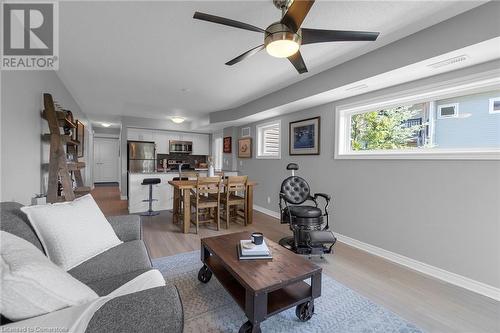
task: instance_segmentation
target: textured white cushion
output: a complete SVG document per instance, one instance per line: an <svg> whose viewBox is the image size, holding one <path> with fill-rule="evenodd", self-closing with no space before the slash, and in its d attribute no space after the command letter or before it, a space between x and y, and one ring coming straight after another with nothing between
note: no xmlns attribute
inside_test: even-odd
<svg viewBox="0 0 500 333"><path fill-rule="evenodd" d="M62 269L53 263L37 248L29 242L12 234L1 231L0 236L1 291L0 312L7 318L14 321L25 319L55 311L67 307L86 303L98 298L97 294L87 286L74 278Z"/></svg>
<svg viewBox="0 0 500 333"><path fill-rule="evenodd" d="M118 238L111 226L97 205L92 196L89 194L70 202L59 203L44 205L22 207L21 209L28 217L44 248L45 252L53 262L67 271L87 260L109 249L122 243Z"/></svg>

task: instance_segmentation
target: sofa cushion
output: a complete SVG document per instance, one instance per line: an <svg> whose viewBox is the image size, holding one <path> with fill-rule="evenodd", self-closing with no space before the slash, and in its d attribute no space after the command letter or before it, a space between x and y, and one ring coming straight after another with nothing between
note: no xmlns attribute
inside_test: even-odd
<svg viewBox="0 0 500 333"><path fill-rule="evenodd" d="M48 256L53 262L67 271L103 252L122 243L118 238L110 224L91 195L89 194L69 202L64 202L45 205L25 206L21 209L28 217Z"/></svg>
<svg viewBox="0 0 500 333"><path fill-rule="evenodd" d="M181 333L183 330L183 311L181 302L176 288L170 284L164 287L158 287L122 296L112 299L102 306L94 315L87 326L86 333L115 332L158 332Z"/></svg>
<svg viewBox="0 0 500 333"><path fill-rule="evenodd" d="M142 274L153 269L151 268L145 268L134 271L117 275L112 276L101 280L98 280L87 283L88 288L89 287L100 296L105 296L114 291L118 288Z"/></svg>
<svg viewBox="0 0 500 333"><path fill-rule="evenodd" d="M86 284L118 275L152 267L144 242L141 240L137 240L123 243L108 250L67 271L77 279Z"/></svg>
<svg viewBox="0 0 500 333"><path fill-rule="evenodd" d="M73 277L50 261L42 252L29 242L8 232L0 231L0 243L1 289L0 312L11 320L20 320L38 316L64 308L89 302L98 298L97 294L90 288Z"/></svg>
<svg viewBox="0 0 500 333"><path fill-rule="evenodd" d="M0 230L10 233L28 241L34 245L43 252L44 251L42 245L30 223L27 217L20 209L24 205L14 202L2 202L0 205Z"/></svg>

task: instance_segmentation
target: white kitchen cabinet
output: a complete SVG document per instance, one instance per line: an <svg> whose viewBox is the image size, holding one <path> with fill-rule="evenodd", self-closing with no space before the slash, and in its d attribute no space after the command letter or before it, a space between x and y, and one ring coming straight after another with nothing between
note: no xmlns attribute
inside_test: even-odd
<svg viewBox="0 0 500 333"><path fill-rule="evenodd" d="M193 155L208 155L210 154L209 147L210 146L209 141L209 135L205 134L192 134L193 150Z"/></svg>
<svg viewBox="0 0 500 333"><path fill-rule="evenodd" d="M168 154L169 152L169 136L168 132L164 131L154 131L153 134L153 139L156 145L156 153L159 154Z"/></svg>
<svg viewBox="0 0 500 333"><path fill-rule="evenodd" d="M154 141L153 138L153 131L151 130L144 129L128 128L127 131L127 140L138 141L147 141L151 142Z"/></svg>

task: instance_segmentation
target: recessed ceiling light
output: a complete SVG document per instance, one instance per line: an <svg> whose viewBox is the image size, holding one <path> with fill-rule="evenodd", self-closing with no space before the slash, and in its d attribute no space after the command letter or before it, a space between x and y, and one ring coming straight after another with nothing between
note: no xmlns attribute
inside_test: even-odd
<svg viewBox="0 0 500 333"><path fill-rule="evenodd" d="M100 124L104 127L109 127L112 125L110 123L106 123L104 122Z"/></svg>
<svg viewBox="0 0 500 333"><path fill-rule="evenodd" d="M458 63L464 61L468 59L468 56L466 55L462 55L455 57L451 58L441 61L431 64L427 65L427 66L435 69L446 66Z"/></svg>
<svg viewBox="0 0 500 333"><path fill-rule="evenodd" d="M181 117L173 117L172 116L171 121L177 124L183 123L185 120L185 118Z"/></svg>

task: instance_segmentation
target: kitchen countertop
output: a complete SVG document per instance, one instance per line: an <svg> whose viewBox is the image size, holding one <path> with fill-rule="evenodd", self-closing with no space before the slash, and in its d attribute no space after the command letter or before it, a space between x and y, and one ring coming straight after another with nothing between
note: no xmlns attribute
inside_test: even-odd
<svg viewBox="0 0 500 333"><path fill-rule="evenodd" d="M170 170L166 172L162 171L144 172L127 172L130 174L139 174L137 175L144 174L177 174L179 173L178 170ZM228 170L214 170L217 172L223 171L224 172L236 172L238 171ZM196 168L195 171L208 171L208 169L202 169ZM185 172L189 172L188 170L184 170Z"/></svg>

